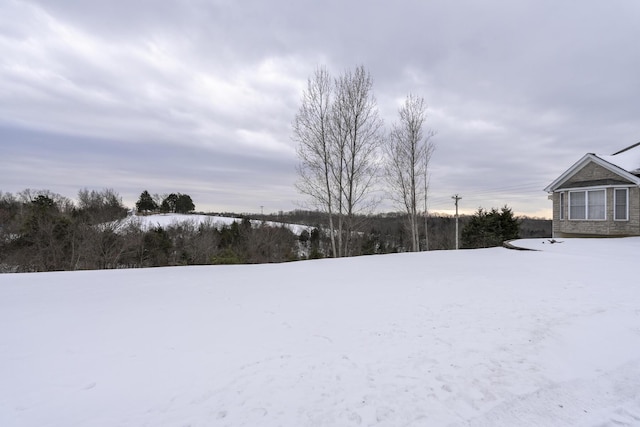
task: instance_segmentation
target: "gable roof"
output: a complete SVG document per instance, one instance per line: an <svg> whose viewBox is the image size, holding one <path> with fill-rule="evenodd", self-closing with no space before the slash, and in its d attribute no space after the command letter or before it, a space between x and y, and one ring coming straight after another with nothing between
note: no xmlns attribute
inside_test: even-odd
<svg viewBox="0 0 640 427"><path fill-rule="evenodd" d="M640 147L640 142L619 151L612 155L597 155L592 153L588 153L584 156L544 189L547 192L553 192L561 185L587 164L591 162L603 167L633 183L640 186Z"/></svg>

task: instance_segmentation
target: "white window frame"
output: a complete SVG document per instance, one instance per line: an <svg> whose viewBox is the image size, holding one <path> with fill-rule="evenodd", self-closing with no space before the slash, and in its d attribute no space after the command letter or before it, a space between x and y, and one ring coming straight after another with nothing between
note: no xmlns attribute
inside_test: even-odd
<svg viewBox="0 0 640 427"><path fill-rule="evenodd" d="M565 192L560 192L559 195L559 218L560 220L564 220L566 215L565 214L565 201L566 197L565 196Z"/></svg>
<svg viewBox="0 0 640 427"><path fill-rule="evenodd" d="M613 217L614 221L629 221L629 187L613 187L613 204L614 210ZM618 206L617 201L617 193L620 189L625 191L625 207L624 218L617 218L617 210Z"/></svg>
<svg viewBox="0 0 640 427"><path fill-rule="evenodd" d="M569 213L569 220L574 221L607 221L607 191L606 187L594 187L592 188L584 188L579 190L575 190L569 191L568 203ZM594 192L597 191L604 191L604 218L590 218L589 211L589 192ZM571 195L576 193L582 193L586 196L584 197L585 209L585 218L576 218L572 215L571 202Z"/></svg>
<svg viewBox="0 0 640 427"><path fill-rule="evenodd" d="M584 189L579 191L569 191L568 204L568 216L569 220L574 221L582 221L587 220L588 216L587 215L588 204L587 199L586 192ZM575 218L575 215L572 204L572 194L577 193L584 193L584 218Z"/></svg>

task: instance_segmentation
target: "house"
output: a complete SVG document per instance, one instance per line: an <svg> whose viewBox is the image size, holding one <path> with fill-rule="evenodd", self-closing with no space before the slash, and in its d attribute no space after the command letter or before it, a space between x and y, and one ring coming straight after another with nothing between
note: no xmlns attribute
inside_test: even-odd
<svg viewBox="0 0 640 427"><path fill-rule="evenodd" d="M640 142L610 155L599 155L588 153L545 188L553 202L553 237L563 237L640 236Z"/></svg>

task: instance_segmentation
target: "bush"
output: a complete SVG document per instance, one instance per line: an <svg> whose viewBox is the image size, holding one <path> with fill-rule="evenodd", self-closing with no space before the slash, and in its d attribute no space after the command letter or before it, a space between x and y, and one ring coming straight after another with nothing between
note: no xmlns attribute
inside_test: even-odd
<svg viewBox="0 0 640 427"><path fill-rule="evenodd" d="M217 255L212 258L211 263L215 265L226 265L241 264L244 262L239 255L235 253L232 249L228 248L222 251Z"/></svg>
<svg viewBox="0 0 640 427"><path fill-rule="evenodd" d="M519 237L519 223L518 219L514 217L511 209L505 206L499 211L494 208L488 211L479 208L462 230L462 246L465 248L481 248L501 246L504 241L514 239Z"/></svg>

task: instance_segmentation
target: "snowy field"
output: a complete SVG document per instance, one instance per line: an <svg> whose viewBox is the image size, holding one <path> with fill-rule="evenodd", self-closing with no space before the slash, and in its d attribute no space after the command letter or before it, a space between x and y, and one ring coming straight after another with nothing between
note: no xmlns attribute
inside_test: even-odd
<svg viewBox="0 0 640 427"><path fill-rule="evenodd" d="M160 226L164 228L181 224L186 223L197 226L203 223L213 225L221 229L224 224L228 226L235 222L241 223L243 218L238 218L208 215L194 214L178 214L171 213L167 214L157 214L142 216L129 216L120 222L115 224L121 227L125 227L131 224L137 224L143 229L147 230L151 228ZM305 229L310 231L311 227L295 224L290 224L266 221L265 224L275 227L284 226L288 227L292 232L299 235ZM258 220L251 220L252 226L258 226L263 222Z"/></svg>
<svg viewBox="0 0 640 427"><path fill-rule="evenodd" d="M13 274L0 275L0 427L89 426L99 427L194 426L640 426L640 238L587 240L571 239L552 245L542 239L515 242L540 251L515 251L501 248L377 256L271 265L184 267L107 271Z"/></svg>

